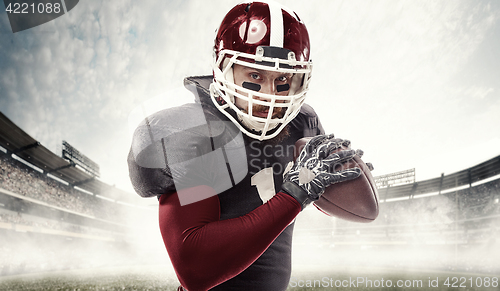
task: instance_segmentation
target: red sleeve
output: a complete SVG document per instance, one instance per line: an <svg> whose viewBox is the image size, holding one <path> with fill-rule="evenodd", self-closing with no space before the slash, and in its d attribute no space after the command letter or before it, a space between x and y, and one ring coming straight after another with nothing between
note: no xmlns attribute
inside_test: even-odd
<svg viewBox="0 0 500 291"><path fill-rule="evenodd" d="M192 204L181 206L177 194L162 195L160 199L159 218L161 234L173 265L181 284L190 291L207 290L237 275L249 266L265 251L278 235L282 232L301 210L300 204L292 197L284 193L278 193L266 203L246 215L236 218L220 221L220 207L218 197L212 188L205 186L191 188L192 191L213 191L214 196Z"/></svg>

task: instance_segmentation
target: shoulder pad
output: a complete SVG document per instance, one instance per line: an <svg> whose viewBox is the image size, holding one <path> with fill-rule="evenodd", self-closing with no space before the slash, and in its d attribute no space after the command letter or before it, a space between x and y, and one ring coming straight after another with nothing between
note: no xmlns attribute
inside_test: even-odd
<svg viewBox="0 0 500 291"><path fill-rule="evenodd" d="M184 80L184 84L185 88L194 94L196 102L203 104L212 104L212 101L210 97L210 85L213 81L213 76L209 75L210 76L198 76L186 77Z"/></svg>
<svg viewBox="0 0 500 291"><path fill-rule="evenodd" d="M313 108L309 105L304 103L301 107L300 111L296 118L291 122L291 125L303 130L304 136L315 136L320 134L324 134L324 130L317 114Z"/></svg>
<svg viewBox="0 0 500 291"><path fill-rule="evenodd" d="M143 120L134 133L129 160L129 169L131 162L133 167L144 169L133 174L138 175L156 169L168 173L177 190L200 185L209 185L219 193L229 187L226 181L239 182L241 175L246 175L246 157L242 135L236 126L231 121L223 121L200 104L192 103L177 107L163 110L152 115ZM151 196L165 193L138 193L142 196ZM226 177L229 173L237 176L231 177ZM142 185L134 186L136 190ZM135 179L141 181L145 179Z"/></svg>
<svg viewBox="0 0 500 291"><path fill-rule="evenodd" d="M317 115L314 109L308 104L304 103L301 107L299 114L301 114L310 117L317 117Z"/></svg>

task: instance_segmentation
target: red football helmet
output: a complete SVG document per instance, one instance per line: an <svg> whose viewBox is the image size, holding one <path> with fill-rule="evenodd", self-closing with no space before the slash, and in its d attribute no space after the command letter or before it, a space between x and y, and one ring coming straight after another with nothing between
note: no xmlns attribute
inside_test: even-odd
<svg viewBox="0 0 500 291"><path fill-rule="evenodd" d="M307 93L313 63L309 60L310 50L309 36L306 27L296 13L276 3L263 1L243 3L236 6L227 13L219 28L215 39L213 68L214 80L210 89L212 99L217 108L241 129L244 134L256 139L263 140L275 137L298 113ZM254 88L244 87L235 84L233 74L233 64L240 65L260 70L293 74L292 80L286 96L265 94ZM267 118L254 116L251 109L254 104L268 107ZM235 97L247 101L249 112L242 110L235 105ZM283 113L279 116L272 118L274 109L279 109Z"/></svg>

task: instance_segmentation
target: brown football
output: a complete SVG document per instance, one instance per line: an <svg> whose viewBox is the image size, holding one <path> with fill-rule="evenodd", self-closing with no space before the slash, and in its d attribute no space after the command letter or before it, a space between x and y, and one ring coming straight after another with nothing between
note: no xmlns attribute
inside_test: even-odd
<svg viewBox="0 0 500 291"><path fill-rule="evenodd" d="M346 162L341 167L345 169L357 167L362 170L361 176L356 179L339 183L328 186L320 199L314 202L315 206L321 211L331 216L346 220L357 222L370 222L376 219L379 213L378 196L376 185L370 170L366 164L357 155L351 160ZM295 145L295 157L297 157L304 146L312 137L306 137L297 141ZM343 148L336 151L348 148L342 147ZM341 170L340 168L335 170Z"/></svg>

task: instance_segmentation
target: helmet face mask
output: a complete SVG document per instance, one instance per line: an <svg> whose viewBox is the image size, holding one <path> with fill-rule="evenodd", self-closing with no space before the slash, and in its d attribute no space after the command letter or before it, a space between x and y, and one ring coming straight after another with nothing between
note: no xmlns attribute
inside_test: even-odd
<svg viewBox="0 0 500 291"><path fill-rule="evenodd" d="M249 4L241 4L236 6L227 14L218 31L215 43L215 53L213 67L214 81L210 88L211 97L216 107L241 129L243 133L255 139L264 140L277 136L294 117L298 114L307 94L313 64L309 60L309 39L304 25L293 12L294 17L282 7L274 7L267 3L254 2ZM235 83L234 69L237 65L246 68L272 76L290 76L291 80L285 83L276 85L272 92L262 90L259 84L248 81L239 84ZM281 40L273 42L271 36L273 28L281 36ZM275 29L270 23L281 23L281 28ZM283 21L273 21L277 14L281 15Z"/></svg>

